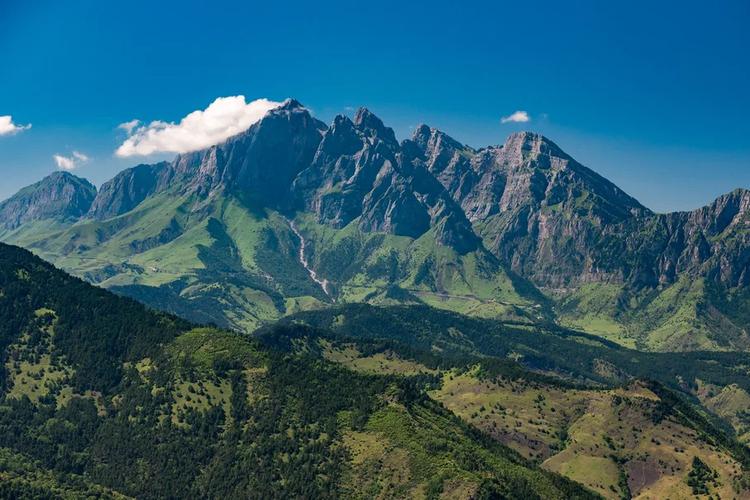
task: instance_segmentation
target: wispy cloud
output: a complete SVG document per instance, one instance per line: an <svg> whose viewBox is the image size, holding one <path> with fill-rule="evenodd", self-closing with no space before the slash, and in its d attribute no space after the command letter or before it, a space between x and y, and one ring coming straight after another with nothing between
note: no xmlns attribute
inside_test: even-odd
<svg viewBox="0 0 750 500"><path fill-rule="evenodd" d="M135 128L139 126L141 122L137 119L133 119L133 120L119 124L117 128L124 130L129 136Z"/></svg>
<svg viewBox="0 0 750 500"><path fill-rule="evenodd" d="M531 119L528 113L522 110L518 110L508 116L501 118L501 123L525 123L530 121Z"/></svg>
<svg viewBox="0 0 750 500"><path fill-rule="evenodd" d="M0 117L0 136L16 134L17 133L31 128L31 124L19 125L13 122L11 115L4 115Z"/></svg>
<svg viewBox="0 0 750 500"><path fill-rule="evenodd" d="M53 155L53 158L58 168L69 171L73 170L79 167L80 165L89 161L89 157L83 153L74 150L70 156L66 156L58 154Z"/></svg>
<svg viewBox="0 0 750 500"><path fill-rule="evenodd" d="M283 104L262 98L246 103L244 95L217 98L204 110L196 110L185 116L179 123L160 121L154 121L147 125L141 125L137 119L121 124L120 127L128 133L128 138L116 149L116 155L122 157L143 156L161 152L183 153L199 150L219 143L245 130L258 121L269 111Z"/></svg>

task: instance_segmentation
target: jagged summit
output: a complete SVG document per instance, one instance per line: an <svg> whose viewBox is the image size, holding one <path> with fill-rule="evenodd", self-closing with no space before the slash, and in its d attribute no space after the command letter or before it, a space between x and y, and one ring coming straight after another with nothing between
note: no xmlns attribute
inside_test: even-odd
<svg viewBox="0 0 750 500"><path fill-rule="evenodd" d="M443 150L447 149L452 151L471 150L471 148L461 143L439 129L430 127L425 124L420 124L415 129L412 135L412 140L421 148L425 151L429 151Z"/></svg>
<svg viewBox="0 0 750 500"><path fill-rule="evenodd" d="M85 179L76 176L68 172L56 171L34 184L28 186L0 204L0 230L13 230L26 223L43 220L49 220L59 222L74 221L84 215L89 209L96 194L96 187Z"/></svg>
<svg viewBox="0 0 750 500"><path fill-rule="evenodd" d="M385 126L382 120L365 107L361 107L356 111L353 121L355 127L361 131L368 137L377 138L384 141L389 144L393 144L397 143L394 131L390 128Z"/></svg>
<svg viewBox="0 0 750 500"><path fill-rule="evenodd" d="M505 154L513 154L520 159L524 154L539 155L547 155L567 159L571 158L567 154L552 141L541 134L535 132L525 131L520 131L509 134L502 146Z"/></svg>
<svg viewBox="0 0 750 500"><path fill-rule="evenodd" d="M277 109L285 110L300 109L306 109L304 105L299 101L293 98L286 98L283 102Z"/></svg>

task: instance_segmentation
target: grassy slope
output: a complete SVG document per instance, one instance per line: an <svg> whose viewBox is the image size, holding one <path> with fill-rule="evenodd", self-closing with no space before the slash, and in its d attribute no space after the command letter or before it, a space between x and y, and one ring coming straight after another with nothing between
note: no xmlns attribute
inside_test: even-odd
<svg viewBox="0 0 750 500"><path fill-rule="evenodd" d="M8 237L73 274L114 291L196 321L250 331L260 325L291 313L324 306L332 301L299 263L299 242L284 217L271 210L255 207L252 201L230 196L218 196L204 200L174 192L164 192L150 197L129 213L102 221L84 220L72 226L47 227L42 223L31 225ZM311 216L300 214L296 222L307 241L306 255L319 276L330 281L338 302L367 302L380 304L421 303L483 317L522 318L537 319L545 314L541 298L520 280L508 275L495 258L482 250L463 255L436 244L432 231L417 239L358 231L356 221L339 230L314 223Z"/></svg>
<svg viewBox="0 0 750 500"><path fill-rule="evenodd" d="M315 223L312 216L300 215L297 219L299 227L308 240L314 267L336 287L343 302L368 302L376 304L423 303L436 307L481 317L507 318L539 318L543 311L537 297L524 291L519 280L514 280L492 256L481 250L461 255L449 248L436 244L433 232L429 231L417 239L378 233L364 233L357 228L358 220L339 230Z"/></svg>
<svg viewBox="0 0 750 500"><path fill-rule="evenodd" d="M718 291L703 279L694 280L684 277L673 284L660 290L638 293L629 293L620 286L613 284L598 284L584 285L558 302L558 316L561 324L601 336L625 346L651 351L746 350L750 347L750 338L747 331L737 325L744 324L744 318L737 318L750 302L744 295L738 295L732 303L723 296L735 297L730 291Z"/></svg>
<svg viewBox="0 0 750 500"><path fill-rule="evenodd" d="M27 491L32 498L58 491L76 497L95 490L105 497L123 495L148 498L165 496L226 498L251 494L264 498L349 496L399 498L405 493L428 497L468 498L476 493L535 498L592 498L589 493L561 477L536 468L505 447L486 440L430 400L406 380L386 374L362 375L323 361L281 353L238 334L211 328L196 328L70 278L23 251L0 245L0 342L8 368L15 369L16 359L43 360L61 376L35 388L15 386L20 374L4 372L0 411L0 475L4 480L0 490L12 496ZM100 377L99 367L108 367L111 378ZM374 443L387 443L385 450Z"/></svg>
<svg viewBox="0 0 750 500"><path fill-rule="evenodd" d="M711 493L728 498L750 494L739 486L743 471L740 463L726 450L704 441L694 429L686 425L675 416L658 419L654 416L659 410L659 397L646 388L635 385L623 389L599 390L562 389L553 385L529 383L522 380L482 380L470 372L461 375L447 374L442 387L431 394L461 417L527 456L536 458L546 468L578 481L608 498L617 498L628 492L634 496L684 498L690 496L691 490L686 482L693 457L698 457L718 474L720 486L711 489ZM623 473L627 479L627 488L619 480Z"/></svg>
<svg viewBox="0 0 750 500"><path fill-rule="evenodd" d="M192 320L251 330L286 313L320 306L325 297L297 261L295 239L282 217L272 212L252 210L235 198L230 197L209 201L163 192L148 199L129 213L104 221L83 221L46 237L26 235L23 240L34 252L70 272L107 288L179 314Z"/></svg>
<svg viewBox="0 0 750 500"><path fill-rule="evenodd" d="M749 495L745 468L746 456L712 434L719 432L689 408L652 390L650 386L635 382L622 386L618 384L603 388L569 386L553 379L538 378L503 365L482 367L490 361L485 358L456 358L451 362L442 348L440 354L412 350L402 343L382 342L366 333L356 337L342 337L308 329L306 335L325 335L314 340L303 341L299 338L290 344L306 352L318 352L325 358L362 373L388 373L437 380L430 395L466 422L546 468L578 481L609 499L630 495L646 498L684 498L692 495L687 480L695 456L717 473L716 481L708 485L710 493L729 498ZM704 385L699 390L701 400L711 397L711 409L718 406L734 418L748 392L733 385L711 395ZM356 437L357 446L366 446L366 437ZM347 321L339 313L335 323L342 325ZM391 321L390 329L399 329ZM418 338L419 332L411 331Z"/></svg>

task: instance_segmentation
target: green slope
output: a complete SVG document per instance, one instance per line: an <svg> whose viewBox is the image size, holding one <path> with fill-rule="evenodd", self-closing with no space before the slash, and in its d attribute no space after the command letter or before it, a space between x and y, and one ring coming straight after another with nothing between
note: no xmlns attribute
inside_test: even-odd
<svg viewBox="0 0 750 500"><path fill-rule="evenodd" d="M750 384L746 369L749 359L744 353L641 353L583 334L555 328L530 329L418 307L376 308L360 305L299 314L262 332L280 348L325 359L362 373L391 373L414 378L431 387L430 396L472 426L544 467L578 481L609 499L633 496L685 498L692 495L688 479L695 456L709 467L715 479L704 486L713 496L741 498L749 494L750 450L737 439L747 440L744 408Z"/></svg>
<svg viewBox="0 0 750 500"><path fill-rule="evenodd" d="M694 279L686 276L677 280L674 284L654 290L631 291L625 286L613 284L591 284L582 286L559 301L556 310L561 324L601 336L625 346L651 351L690 351L707 350L718 351L747 350L750 345L750 335L741 325L746 324L745 312L750 304L747 293L742 290L729 290L703 278Z"/></svg>
<svg viewBox="0 0 750 500"><path fill-rule="evenodd" d="M476 494L537 498L594 498L591 493L564 478L539 469L508 448L486 439L426 397L420 384L401 376L360 374L331 362L277 349L232 332L210 328L197 328L172 316L149 310L129 299L118 297L67 275L19 248L0 244L0 345L5 363L0 401L0 436L2 491L11 495L79 497L88 494L145 498L303 498L364 497L401 498L405 496L468 498Z"/></svg>
<svg viewBox="0 0 750 500"><path fill-rule="evenodd" d="M298 214L294 222L305 242L305 256L312 270L331 284L331 290L324 291L300 262L300 237L291 229L288 217L235 196L216 194L206 199L174 190L152 195L130 212L105 220L83 220L69 227L28 226L8 237L69 272L88 281L197 322L248 331L290 313L323 307L335 302L368 302L378 304L421 303L483 317L536 320L547 316L546 300L522 279L508 274L496 258L482 249L462 255L448 247L437 244L431 230L417 239L358 230L356 220L340 230L314 223L310 215Z"/></svg>

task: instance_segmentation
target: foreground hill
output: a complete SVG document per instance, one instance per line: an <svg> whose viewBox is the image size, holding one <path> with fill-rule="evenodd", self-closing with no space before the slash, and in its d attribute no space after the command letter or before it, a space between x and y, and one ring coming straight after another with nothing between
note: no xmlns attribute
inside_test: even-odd
<svg viewBox="0 0 750 500"><path fill-rule="evenodd" d="M208 149L178 156L174 161L132 167L103 185L92 201L92 187L82 180L58 175L23 190L1 206L12 224L0 230L0 240L20 244L84 279L191 319L246 331L290 313L347 301L380 304L424 304L481 317L535 321L551 319L607 338L626 346L652 351L747 350L750 298L750 192L738 189L691 213L655 214L600 175L577 162L546 137L528 132L512 134L503 144L475 150L428 126L417 127L412 138L398 142L392 130L367 109L360 109L352 119L338 115L328 127L314 117L299 103L290 99L242 133ZM63 184L65 196L50 196L50 187Z"/></svg>
<svg viewBox="0 0 750 500"><path fill-rule="evenodd" d="M331 362L270 347L286 343L290 337L267 337L267 345L229 331L196 327L176 317L154 311L73 278L19 248L0 244L0 343L3 365L0 381L0 496L11 498L69 497L208 498L424 497L431 498L596 498L588 490L554 473L540 469L520 455L471 428L423 393L424 380L384 373L363 374Z"/></svg>
<svg viewBox="0 0 750 500"><path fill-rule="evenodd" d="M750 452L737 438L746 442L748 429L743 422L750 384L746 368L749 356L741 353L639 353L590 336L553 327L546 330L470 318L422 307L375 308L361 304L300 314L260 333L280 348L335 362L361 373L391 373L427 380L430 397L477 429L546 469L565 475L608 498L687 498L703 494L725 498L742 498L750 494L747 474Z"/></svg>

